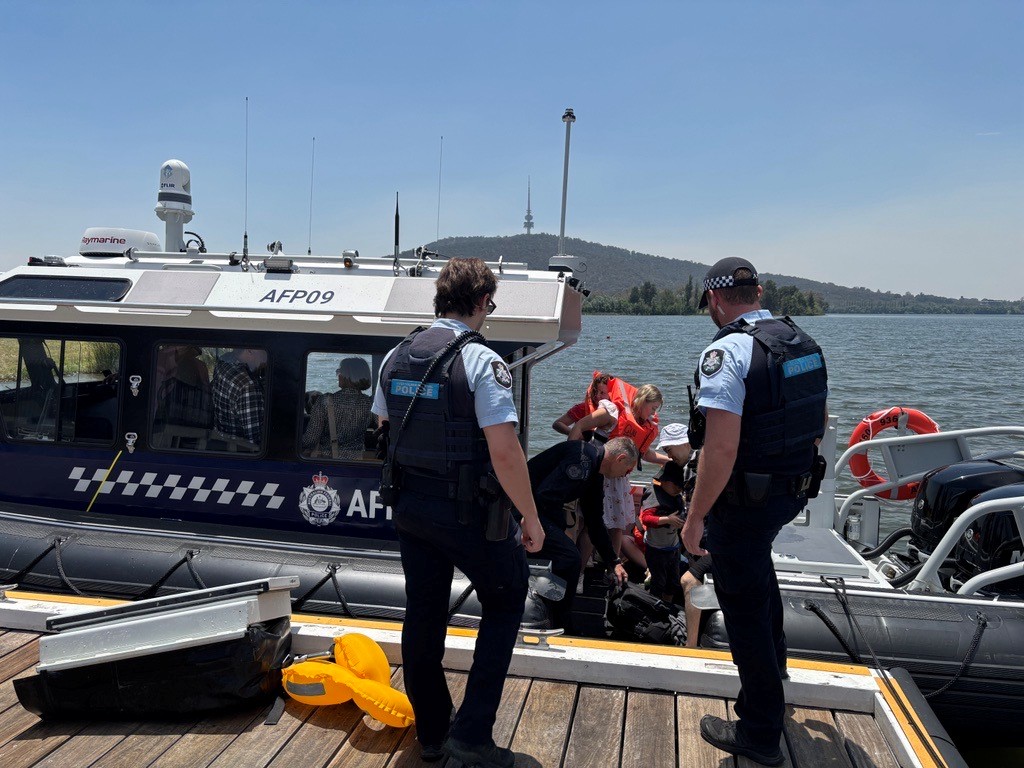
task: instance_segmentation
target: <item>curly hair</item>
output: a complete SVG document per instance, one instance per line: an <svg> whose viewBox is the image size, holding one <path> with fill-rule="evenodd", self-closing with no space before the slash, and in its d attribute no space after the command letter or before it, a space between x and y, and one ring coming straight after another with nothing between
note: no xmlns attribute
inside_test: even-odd
<svg viewBox="0 0 1024 768"><path fill-rule="evenodd" d="M436 317L451 313L467 317L474 313L476 305L484 295L494 295L497 287L497 280L494 274L486 265L484 261L478 258L451 258L442 269L435 283L434 311Z"/></svg>

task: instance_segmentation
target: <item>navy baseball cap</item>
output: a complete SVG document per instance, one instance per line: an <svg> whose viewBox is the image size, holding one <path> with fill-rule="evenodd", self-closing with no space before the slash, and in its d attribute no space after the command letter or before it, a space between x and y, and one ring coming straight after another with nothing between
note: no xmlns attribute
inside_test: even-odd
<svg viewBox="0 0 1024 768"><path fill-rule="evenodd" d="M703 292L698 308L702 309L706 307L708 303L707 290L743 286L754 286L759 285L757 271L749 261L739 257L727 257L715 263L708 271L703 281ZM735 277L735 272L740 269L747 269L752 273L752 277L739 279Z"/></svg>

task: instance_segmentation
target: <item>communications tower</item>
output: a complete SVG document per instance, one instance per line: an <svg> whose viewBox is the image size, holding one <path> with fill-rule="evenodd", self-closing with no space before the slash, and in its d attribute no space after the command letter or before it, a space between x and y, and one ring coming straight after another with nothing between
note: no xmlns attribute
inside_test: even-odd
<svg viewBox="0 0 1024 768"><path fill-rule="evenodd" d="M533 217L531 209L531 197L530 178L528 175L528 201L527 210L523 226L528 235L532 234L532 230L534 226L533 221Z"/></svg>

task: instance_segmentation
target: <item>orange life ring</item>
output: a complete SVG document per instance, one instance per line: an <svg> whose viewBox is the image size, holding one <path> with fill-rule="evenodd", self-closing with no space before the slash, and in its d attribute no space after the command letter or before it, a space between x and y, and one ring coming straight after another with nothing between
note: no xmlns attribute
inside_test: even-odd
<svg viewBox="0 0 1024 768"><path fill-rule="evenodd" d="M907 427L916 434L931 434L939 432L939 426L935 421L919 410L899 407L893 407L877 411L864 418L853 431L849 440L848 447L873 438L885 429L897 427L900 417L906 413L907 419ZM866 453L859 453L852 456L849 463L851 472L863 487L868 488L888 481L872 469ZM876 496L886 499L905 500L915 497L920 483L913 482L898 487L877 493Z"/></svg>

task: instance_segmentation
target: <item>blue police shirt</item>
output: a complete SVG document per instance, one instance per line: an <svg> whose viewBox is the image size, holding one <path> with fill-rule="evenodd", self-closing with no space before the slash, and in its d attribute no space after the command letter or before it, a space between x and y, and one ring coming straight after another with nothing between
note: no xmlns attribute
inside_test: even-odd
<svg viewBox="0 0 1024 768"><path fill-rule="evenodd" d="M518 423L518 417L513 397L512 377L506 365L499 355L487 346L479 343L469 343L460 350L470 390L474 395L474 402L477 421L481 428L509 422ZM441 327L451 330L454 337L472 329L460 321L444 318L437 318L430 327ZM379 417L387 418L388 412L384 393L378 381L371 411ZM393 353L393 348L384 359L382 367Z"/></svg>
<svg viewBox="0 0 1024 768"><path fill-rule="evenodd" d="M749 371L752 357L754 338L746 333L732 333L713 342L702 352L698 366L699 374L699 395L697 403L704 413L709 408L727 411L742 416L745 394L745 378ZM752 324L758 321L772 318L772 312L762 309L743 314L741 318Z"/></svg>

